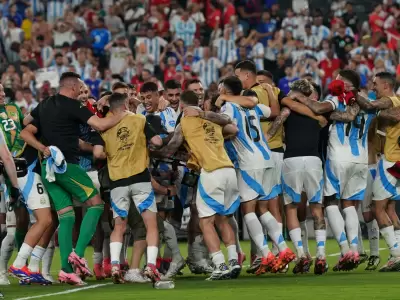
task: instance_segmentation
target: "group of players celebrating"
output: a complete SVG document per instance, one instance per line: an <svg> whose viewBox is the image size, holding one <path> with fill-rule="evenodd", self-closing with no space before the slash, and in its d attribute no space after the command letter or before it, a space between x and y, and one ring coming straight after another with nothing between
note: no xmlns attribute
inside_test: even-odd
<svg viewBox="0 0 400 300"><path fill-rule="evenodd" d="M134 87L121 82L117 83L96 102L90 95L89 89L75 73L67 72L61 75L59 93L43 101L26 117L14 104L5 104L4 90L0 84L0 157L3 164L3 211L6 215L6 237L2 240L0 262L0 284L9 284L7 272L19 279L21 284L50 284L55 281L49 273L55 245L54 238L56 232L60 251L61 267L57 280L74 285L85 285L84 278L95 275L98 280L111 277L114 283L135 282L167 282L179 274L186 264L193 274L209 274L208 280L234 279L240 275L245 255L240 247L238 225L234 215L239 208L251 240L251 265L247 272L259 275L269 272L285 272L290 262L294 261L293 273L306 273L314 263L314 274L323 274L329 269L326 260L326 218L342 252L334 271L350 271L369 258L361 245L357 210L360 205L367 226L371 250L367 268L374 271L379 265L379 231L388 245L390 257L380 271L397 271L400 267L400 222L395 210L395 201L400 199L400 146L400 99L394 94L395 78L387 73L376 74L372 85L377 99L370 99L360 92L360 76L352 70L341 70L331 89L331 95L321 102L321 88L305 78L294 82L288 95L273 86L272 76L266 71L257 71L253 61L242 61L235 68L235 76L225 77L219 84L219 94L204 102L204 90L200 81L195 79L186 82L183 87L176 81L168 81L162 94L155 82L144 83L138 96ZM190 220L188 226L188 259L184 259L180 252L175 229L180 227L184 207L190 207ZM315 262L309 253L307 231L305 224L307 205L312 213L317 248ZM85 248L92 243L94 248L93 273L85 258ZM283 213L295 253L288 247L283 236ZM132 262L127 262L126 251L133 236ZM7 269L15 244L19 254ZM227 261L220 248L220 237L227 250ZM139 262L146 252L146 265L142 269ZM267 235L273 241L273 249L268 248ZM330 135L325 142L322 137L324 129ZM166 246L161 259L160 246L163 242Z"/></svg>

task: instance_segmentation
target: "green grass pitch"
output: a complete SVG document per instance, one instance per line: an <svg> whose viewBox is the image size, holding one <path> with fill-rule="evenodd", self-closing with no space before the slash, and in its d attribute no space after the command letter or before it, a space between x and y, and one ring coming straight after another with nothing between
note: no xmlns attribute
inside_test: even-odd
<svg viewBox="0 0 400 300"><path fill-rule="evenodd" d="M332 268L337 261L338 256L329 256L328 261L330 268L329 272L321 277L313 274L293 275L291 264L288 274L266 274L262 276L247 275L243 269L241 278L235 280L219 281L211 282L205 281L206 276L191 275L188 269L184 268L184 276L179 276L175 282L175 290L155 290L151 284L135 284L113 285L109 279L105 281L88 280L90 289L78 290L83 287L74 287L66 285L55 284L51 286L19 286L15 279L11 279L12 283L10 286L0 286L0 290L4 295L4 299L83 299L88 300L115 299L138 299L142 300L149 299L176 300L225 299L229 300L258 299L304 299L311 300L316 299L320 300L329 299L349 299L353 300L360 299L400 299L400 273L380 273L376 271L370 272L364 270L365 265L361 265L358 269L347 273L333 273ZM330 239L327 243L327 254L333 255L339 251L337 243ZM53 274L55 278L59 269L59 254L57 250L53 264ZM385 262L389 254L387 250L382 250L380 254L381 258L381 265ZM88 248L86 254L90 264L93 250L92 248ZM243 242L242 246L248 256L249 250L249 242ZM316 242L310 241L310 249L314 252ZM182 253L186 256L186 244L181 244ZM368 250L368 242L364 241L364 245ZM381 240L381 248L386 247ZM64 294L44 295L65 292ZM245 266L249 263L249 256ZM77 289L75 293L69 292Z"/></svg>

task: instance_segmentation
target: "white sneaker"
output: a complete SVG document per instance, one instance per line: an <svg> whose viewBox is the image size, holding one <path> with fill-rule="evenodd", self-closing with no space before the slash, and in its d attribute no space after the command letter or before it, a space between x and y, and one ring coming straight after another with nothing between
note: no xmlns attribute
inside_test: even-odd
<svg viewBox="0 0 400 300"><path fill-rule="evenodd" d="M0 273L0 285L10 285L10 281L9 281L7 272L5 271L1 272Z"/></svg>
<svg viewBox="0 0 400 300"><path fill-rule="evenodd" d="M56 279L55 281L54 278L49 274L42 274L43 278L53 283L56 283Z"/></svg>
<svg viewBox="0 0 400 300"><path fill-rule="evenodd" d="M211 274L210 277L206 278L206 282L207 281L221 280L230 279L230 271L226 264L224 263L222 263L222 264L215 268Z"/></svg>
<svg viewBox="0 0 400 300"><path fill-rule="evenodd" d="M143 275L140 269L129 269L125 275L124 279L126 282L137 283L146 283L151 282L151 280Z"/></svg>
<svg viewBox="0 0 400 300"><path fill-rule="evenodd" d="M182 256L177 262L172 261L166 274L165 275L161 275L161 280L168 280L176 276L180 270L181 271L185 266L185 261Z"/></svg>

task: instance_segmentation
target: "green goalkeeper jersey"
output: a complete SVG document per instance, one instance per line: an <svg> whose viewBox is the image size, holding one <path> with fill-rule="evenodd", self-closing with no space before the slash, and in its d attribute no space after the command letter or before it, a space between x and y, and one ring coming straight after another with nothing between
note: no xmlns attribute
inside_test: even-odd
<svg viewBox="0 0 400 300"><path fill-rule="evenodd" d="M1 125L0 127L4 134L8 148L11 153L15 158L20 157L24 150L25 146L25 142L21 139L20 134L22 130L23 121L24 117L19 107L14 104L7 104L0 107L0 119Z"/></svg>

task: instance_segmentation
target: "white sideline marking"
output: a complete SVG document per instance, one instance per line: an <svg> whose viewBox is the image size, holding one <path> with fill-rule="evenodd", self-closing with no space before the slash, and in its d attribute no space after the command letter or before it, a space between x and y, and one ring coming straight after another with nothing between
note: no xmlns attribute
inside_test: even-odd
<svg viewBox="0 0 400 300"><path fill-rule="evenodd" d="M341 254L341 252L337 252L339 253L335 253L327 255L329 257L333 257L342 255ZM379 251L386 250L389 248L379 248ZM366 252L370 252L370 250L365 250ZM311 258L315 259L316 257L314 256ZM250 265L246 265L248 266L244 266L246 267L250 267Z"/></svg>
<svg viewBox="0 0 400 300"><path fill-rule="evenodd" d="M47 294L33 296L21 298L14 299L17 300L24 300L41 298L60 295L67 294L69 294L79 292L84 290L93 289L113 284L114 283L108 283L104 284L97 284L80 288L73 289L60 292Z"/></svg>

